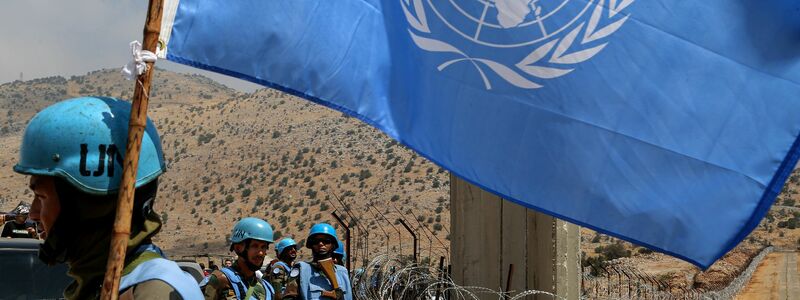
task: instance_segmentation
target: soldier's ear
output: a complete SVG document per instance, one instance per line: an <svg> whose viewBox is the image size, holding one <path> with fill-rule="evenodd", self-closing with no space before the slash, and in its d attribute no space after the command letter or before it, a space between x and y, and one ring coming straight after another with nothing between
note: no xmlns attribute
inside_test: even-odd
<svg viewBox="0 0 800 300"><path fill-rule="evenodd" d="M245 249L244 243L235 243L237 244L233 244L232 247L235 253L238 253L236 254L243 252Z"/></svg>

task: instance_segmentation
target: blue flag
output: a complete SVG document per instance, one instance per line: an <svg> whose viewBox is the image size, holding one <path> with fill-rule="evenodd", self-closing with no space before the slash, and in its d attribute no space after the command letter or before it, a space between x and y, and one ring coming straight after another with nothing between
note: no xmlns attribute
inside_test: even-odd
<svg viewBox="0 0 800 300"><path fill-rule="evenodd" d="M183 0L166 3L161 39L166 43L159 55L175 62L230 75L284 91L359 118L466 180L511 201L649 248L659 250L706 268L745 238L763 218L797 161L800 114L800 4L787 0L740 1L640 0L347 0L237 1Z"/></svg>

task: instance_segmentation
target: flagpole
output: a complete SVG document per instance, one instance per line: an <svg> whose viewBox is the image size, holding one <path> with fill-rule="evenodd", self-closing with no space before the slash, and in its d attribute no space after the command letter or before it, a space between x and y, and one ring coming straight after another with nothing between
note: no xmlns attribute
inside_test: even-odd
<svg viewBox="0 0 800 300"><path fill-rule="evenodd" d="M148 67L144 74L137 76L129 123L127 143L123 166L123 173L119 190L115 221L113 227L112 236L105 276L102 287L101 300L113 300L118 299L121 274L124 264L129 238L136 177L143 134L146 126L147 114L147 108L154 63L147 62ZM148 13L143 32L144 36L142 49L155 53L159 37L163 6L162 0L149 0Z"/></svg>

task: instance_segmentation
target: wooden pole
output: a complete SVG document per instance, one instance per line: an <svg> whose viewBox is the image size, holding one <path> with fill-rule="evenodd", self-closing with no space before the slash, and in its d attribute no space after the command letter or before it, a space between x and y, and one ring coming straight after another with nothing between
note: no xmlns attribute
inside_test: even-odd
<svg viewBox="0 0 800 300"><path fill-rule="evenodd" d="M101 300L113 300L118 299L120 278L123 267L130 234L131 218L135 188L136 174L138 167L140 150L147 119L147 108L149 100L149 93L153 70L153 63L147 63L148 67L147 72L137 77L129 124L128 137L123 167L123 174L119 191L115 222L113 228L109 256L101 293ZM144 29L143 50L147 50L155 53L159 37L163 7L162 0L149 0L148 13Z"/></svg>

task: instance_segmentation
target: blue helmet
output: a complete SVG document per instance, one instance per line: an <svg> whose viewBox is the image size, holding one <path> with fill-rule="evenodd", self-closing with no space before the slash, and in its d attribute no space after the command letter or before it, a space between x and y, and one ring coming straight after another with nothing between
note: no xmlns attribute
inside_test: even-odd
<svg viewBox="0 0 800 300"><path fill-rule="evenodd" d="M337 243L338 245L336 249L334 250L334 254L337 254L342 256L342 260L346 260L346 253L344 245L341 241L337 239Z"/></svg>
<svg viewBox="0 0 800 300"><path fill-rule="evenodd" d="M281 254L286 248L291 247L296 247L297 244L293 239L289 238L284 238L277 243L275 247L277 256L280 256Z"/></svg>
<svg viewBox="0 0 800 300"><path fill-rule="evenodd" d="M123 158L126 150L131 104L114 98L98 97L81 97L62 101L47 107L35 115L27 125L21 144L19 163L13 167L20 174L53 176L61 178L80 190L89 194L102 195L112 194L118 191L123 171ZM151 120L147 119L146 129L143 136L135 186L140 187L154 180L166 170L159 136Z"/></svg>
<svg viewBox="0 0 800 300"><path fill-rule="evenodd" d="M325 223L319 223L312 226L305 245L307 248L311 248L311 241L310 237L316 234L324 234L330 236L337 241L337 245L334 245L334 250L338 248L338 239L334 227L329 224Z"/></svg>
<svg viewBox="0 0 800 300"><path fill-rule="evenodd" d="M270 224L259 218L247 217L237 222L233 229L230 241L234 244L250 239L261 240L269 243L273 243L273 230Z"/></svg>

